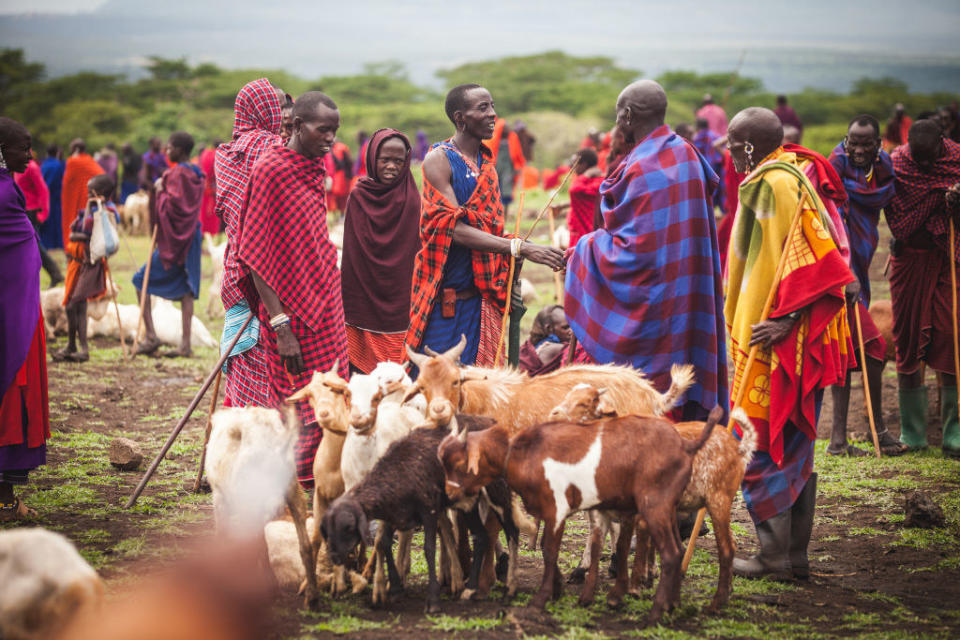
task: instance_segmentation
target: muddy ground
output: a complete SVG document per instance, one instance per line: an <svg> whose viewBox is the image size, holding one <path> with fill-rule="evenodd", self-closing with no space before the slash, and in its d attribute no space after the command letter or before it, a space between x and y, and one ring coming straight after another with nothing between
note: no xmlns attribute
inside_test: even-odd
<svg viewBox="0 0 960 640"><path fill-rule="evenodd" d="M921 637L954 638L960 634L960 463L943 459L938 448L893 459L827 457L823 451L831 429L829 392L820 420L816 462L820 477L817 517L810 547L813 575L809 582L784 584L736 579L731 603L716 616L703 613L716 585L716 555L712 534L703 538L683 586L683 604L657 627L645 627L652 589L615 611L607 608L603 595L612 582L604 576L596 603L587 609L576 606L577 587L568 584L563 598L538 615L523 606L539 583L542 566L538 552L522 552L519 597L506 603L498 587L489 601L464 603L445 596L439 615L424 616L425 565L416 547L410 587L395 601L380 610L369 606L369 592L336 600L325 598L316 612L303 612L294 594L283 594L276 603L273 638L319 637L342 633L359 637L528 636L601 637ZM143 472L119 472L106 462L110 439L121 434L141 443L149 459L156 454L217 357L213 349L200 350L194 360L123 359L116 341L95 339L89 364L49 363L52 438L48 444L48 465L33 475L22 496L40 515L34 523L66 534L103 576L112 594L121 594L156 568L178 562L197 541L211 536L212 512L209 495L192 493L208 405L204 399L137 505L129 511L122 508ZM903 497L913 489L928 492L947 514L946 526L935 530L904 529ZM560 566L566 572L574 567L586 537L586 520L578 516L567 525ZM755 550L753 528L741 501L735 503L734 530L741 553ZM890 364L885 377L884 415L893 432L897 432L896 380ZM851 403L850 431L856 439L868 439L861 392L855 389ZM937 408L931 406L931 443L939 443ZM532 278L547 289L550 275L529 269ZM877 273L876 297L886 297L885 284ZM885 252L874 264L882 272ZM213 331L217 321L205 318Z"/></svg>

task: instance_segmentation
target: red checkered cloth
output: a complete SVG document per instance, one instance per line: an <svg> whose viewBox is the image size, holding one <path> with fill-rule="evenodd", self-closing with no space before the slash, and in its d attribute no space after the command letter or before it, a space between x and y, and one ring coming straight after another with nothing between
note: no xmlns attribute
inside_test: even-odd
<svg viewBox="0 0 960 640"><path fill-rule="evenodd" d="M276 147L267 152L254 168L245 206L241 214L238 227L238 259L243 266L254 271L275 291L291 319L291 330L299 342L306 368L290 382L278 352L275 332L270 328L268 311L255 294L248 294L251 308L257 311L261 323L261 339L264 345L272 406L280 406L284 399L309 382L313 371L330 369L335 360L339 359L339 374L346 379L349 374L339 271L336 265L336 251L327 233L323 164L320 159L309 159L285 147ZM297 405L303 425L315 421L312 412L305 401Z"/></svg>
<svg viewBox="0 0 960 640"><path fill-rule="evenodd" d="M235 118L232 141L218 147L215 154L216 198L214 212L223 222L228 241L228 248L224 257L224 270L221 288L221 296L225 308L229 308L243 301L244 293L240 283L245 274L238 264L235 253L237 224L240 216L249 179L255 164L266 150L282 143L279 133L282 117L282 104L276 88L264 77L246 84L238 93L235 104Z"/></svg>
<svg viewBox="0 0 960 640"><path fill-rule="evenodd" d="M504 215L494 162L488 161L482 164L474 193L461 207L450 202L424 178L420 229L421 249L415 257L411 302L411 320L405 342L414 349L419 349L430 313L437 299L445 265L452 242L454 226L462 218L473 227L496 236L504 237ZM472 257L475 285L485 301L499 313L503 312L506 300L506 283L509 267L509 257L492 252L472 251ZM483 146L480 151L489 156L489 151Z"/></svg>
<svg viewBox="0 0 960 640"><path fill-rule="evenodd" d="M884 212L892 233L898 240L906 240L918 230L924 229L933 235L938 246L946 252L949 240L948 218L946 214L945 192L954 184L960 181L960 144L944 138L943 142L944 152L930 171L923 171L913 159L908 145L903 145L894 150L892 156L895 178L895 195ZM957 258L960 259L960 250L955 248Z"/></svg>

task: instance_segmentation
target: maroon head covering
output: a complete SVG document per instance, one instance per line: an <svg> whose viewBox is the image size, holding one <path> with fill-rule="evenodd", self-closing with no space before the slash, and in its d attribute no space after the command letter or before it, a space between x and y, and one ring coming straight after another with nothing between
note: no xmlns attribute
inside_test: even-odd
<svg viewBox="0 0 960 640"><path fill-rule="evenodd" d="M350 195L346 207L342 262L342 284L344 312L346 323L362 329L383 333L405 332L409 323L411 287L415 257L420 248L419 231L421 201L417 186L410 169L411 145L406 136L395 129L379 129L370 139L365 161L367 174L359 180ZM379 181L376 170L376 160L383 142L394 137L399 138L407 147L407 158L397 180L389 185Z"/></svg>

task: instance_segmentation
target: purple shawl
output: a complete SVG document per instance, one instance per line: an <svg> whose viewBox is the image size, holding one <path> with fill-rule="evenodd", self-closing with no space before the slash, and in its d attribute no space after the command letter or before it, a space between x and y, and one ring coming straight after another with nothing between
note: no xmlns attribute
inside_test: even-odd
<svg viewBox="0 0 960 640"><path fill-rule="evenodd" d="M879 158L874 164L872 184L868 185L865 170L853 166L841 143L832 151L829 160L841 178L848 196L848 201L837 207L846 225L851 251L851 268L861 284L861 299L867 307L871 299L869 268L879 240L878 226L881 209L887 206L895 195L894 174L891 156L882 150Z"/></svg>
<svg viewBox="0 0 960 640"><path fill-rule="evenodd" d="M199 220L204 183L203 175L197 166L189 163L180 163L164 171L163 187L156 195L157 217L160 228L157 238L160 258L165 269L169 269L185 263L189 248L194 238Z"/></svg>
<svg viewBox="0 0 960 640"><path fill-rule="evenodd" d="M12 174L6 169L0 169L0 271L4 276L0 281L0 304L4 311L0 316L0 399L4 395L25 360L38 322L40 309L39 290L40 255L38 249L36 233L25 212L25 198L15 183Z"/></svg>

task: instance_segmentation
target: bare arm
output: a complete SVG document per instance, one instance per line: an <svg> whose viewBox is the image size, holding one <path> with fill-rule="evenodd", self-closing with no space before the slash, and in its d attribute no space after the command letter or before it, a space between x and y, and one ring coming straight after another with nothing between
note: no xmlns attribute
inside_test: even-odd
<svg viewBox="0 0 960 640"><path fill-rule="evenodd" d="M297 374L302 372L305 368L299 344L288 323L281 326L275 330L277 338L277 348L285 367L290 373ZM277 293L251 268L250 272L256 290L271 318L284 313L284 309Z"/></svg>
<svg viewBox="0 0 960 640"><path fill-rule="evenodd" d="M454 228L453 241L472 250L510 255L510 243L509 239L496 236L475 228L464 222L458 220ZM454 204L458 201L452 186L452 171L443 150L434 149L426 157L422 166L424 178L446 198ZM560 250L549 247L542 247L525 241L520 250L520 257L529 259L533 262L546 265L557 271L564 267L563 254Z"/></svg>

